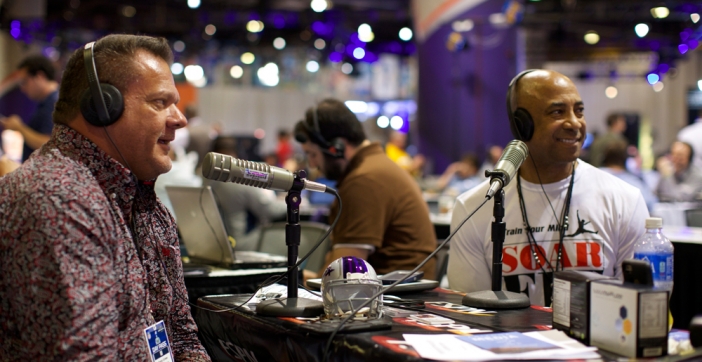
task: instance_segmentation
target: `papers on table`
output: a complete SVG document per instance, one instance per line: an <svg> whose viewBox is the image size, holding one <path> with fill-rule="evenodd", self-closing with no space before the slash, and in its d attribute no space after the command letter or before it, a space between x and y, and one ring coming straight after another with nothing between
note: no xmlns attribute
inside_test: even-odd
<svg viewBox="0 0 702 362"><path fill-rule="evenodd" d="M562 359L592 359L601 358L594 347L588 347L570 338L560 330L543 331L522 333L515 332L487 334L468 337L451 334L404 334L405 339L423 358L441 361L488 361L509 359L513 360ZM484 349L465 341L478 338L482 339L478 343L493 350ZM516 345L518 340L524 352L519 352L515 349L507 350L498 346L508 347ZM543 346L544 343L553 346L548 349L533 349L528 345Z"/></svg>

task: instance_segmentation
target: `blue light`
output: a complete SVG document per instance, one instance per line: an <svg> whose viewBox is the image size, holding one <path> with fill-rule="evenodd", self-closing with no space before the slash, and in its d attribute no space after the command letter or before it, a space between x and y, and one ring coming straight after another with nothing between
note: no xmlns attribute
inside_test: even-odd
<svg viewBox="0 0 702 362"><path fill-rule="evenodd" d="M341 62L343 58L343 56L341 53L333 52L329 54L329 60L336 63Z"/></svg>
<svg viewBox="0 0 702 362"><path fill-rule="evenodd" d="M679 46L678 44L678 49L681 54L685 54L689 49L687 45L685 44L680 44Z"/></svg>
<svg viewBox="0 0 702 362"><path fill-rule="evenodd" d="M648 83L652 85L656 83L660 80L660 76L658 74L654 73L650 73L647 75L647 79Z"/></svg>

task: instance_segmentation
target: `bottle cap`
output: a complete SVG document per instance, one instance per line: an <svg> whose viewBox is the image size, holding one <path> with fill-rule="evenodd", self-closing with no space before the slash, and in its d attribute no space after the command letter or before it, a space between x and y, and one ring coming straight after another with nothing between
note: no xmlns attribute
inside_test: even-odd
<svg viewBox="0 0 702 362"><path fill-rule="evenodd" d="M645 228L648 229L658 229L662 228L662 218L654 217L650 217L646 219L645 224Z"/></svg>

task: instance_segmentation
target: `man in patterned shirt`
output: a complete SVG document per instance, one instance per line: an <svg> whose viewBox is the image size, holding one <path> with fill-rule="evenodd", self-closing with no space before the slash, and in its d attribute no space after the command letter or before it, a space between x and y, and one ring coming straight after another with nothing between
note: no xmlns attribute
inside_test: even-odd
<svg viewBox="0 0 702 362"><path fill-rule="evenodd" d="M81 107L81 98L90 95L83 47L74 53L66 66L53 116L55 126L50 140L17 170L0 179L0 258L0 360L100 360L151 361L144 330L160 321L164 321L174 360L210 361L197 336L197 328L191 316L183 275L174 220L155 195L153 185L156 177L172 168L168 152L176 130L188 123L176 106L179 98L169 66L173 56L165 39L127 35L111 35L99 40L94 47L94 59L99 80L117 87L124 100L123 111L113 114L114 123L103 127L87 121L91 111ZM93 101L86 104L95 111Z"/></svg>

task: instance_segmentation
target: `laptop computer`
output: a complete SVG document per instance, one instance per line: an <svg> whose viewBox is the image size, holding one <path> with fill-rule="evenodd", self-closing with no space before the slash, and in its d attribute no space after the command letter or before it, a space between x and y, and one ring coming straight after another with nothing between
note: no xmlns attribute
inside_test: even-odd
<svg viewBox="0 0 702 362"><path fill-rule="evenodd" d="M174 210L177 225L183 242L187 250L190 260L194 263L217 266L233 269L255 269L287 266L287 257L252 251L233 251L221 217L217 204L210 186L193 187L189 186L166 186L165 188Z"/></svg>

